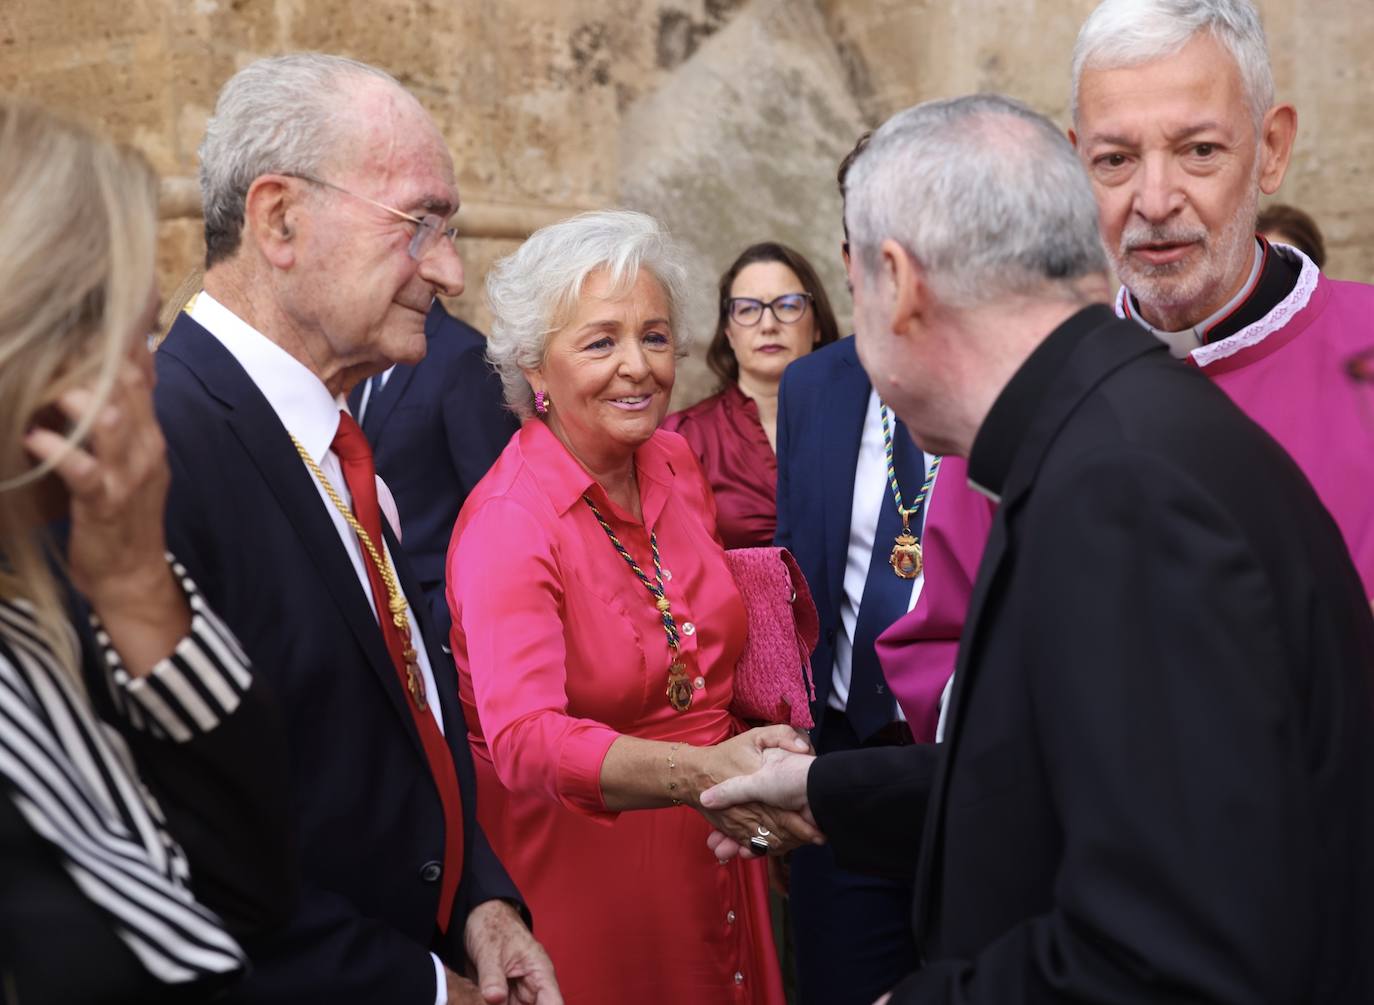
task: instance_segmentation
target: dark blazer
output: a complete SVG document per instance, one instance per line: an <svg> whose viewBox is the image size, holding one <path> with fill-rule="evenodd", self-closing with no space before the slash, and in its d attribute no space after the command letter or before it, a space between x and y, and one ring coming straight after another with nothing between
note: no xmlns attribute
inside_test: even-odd
<svg viewBox="0 0 1374 1005"><path fill-rule="evenodd" d="M156 408L166 436L173 477L167 516L169 543L279 695L291 748L290 770L303 886L298 909L283 933L249 949L258 971L236 994L236 1000L257 1002L378 1001L431 1005L436 989L430 950L461 971L463 922L472 906L493 898L516 899L516 891L474 821L476 786L451 661L443 653L424 604L411 601L434 671L446 733L463 793L466 861L447 937L433 945L444 839L443 811L410 712L373 613L314 484L270 405L227 349L186 315L180 316L157 354ZM402 588L409 598L421 597L411 567L383 522Z"/></svg>
<svg viewBox="0 0 1374 1005"><path fill-rule="evenodd" d="M1374 1001L1374 783L1374 622L1338 529L1288 455L1200 374L1175 363L1155 339L1096 306L1065 322L1031 357L1000 395L972 447L970 477L1002 496L964 630L946 737L938 754L921 746L820 758L810 777L811 804L843 863L909 872L921 834L914 926L927 966L897 987L893 1003L1111 1002L1346 1003Z"/></svg>
<svg viewBox="0 0 1374 1005"><path fill-rule="evenodd" d="M819 615L820 637L811 659L816 698L811 710L818 728L825 714L834 671L835 640L840 629L840 608L844 597L843 582L848 553L855 475L871 385L860 364L852 338L844 338L798 359L786 367L781 384L777 426L778 487L776 544L790 549L809 584Z"/></svg>
<svg viewBox="0 0 1374 1005"><path fill-rule="evenodd" d="M380 393L368 402L362 427L373 448L377 470L393 493L401 521L403 545L428 602L441 640L447 642L450 619L444 591L446 555L452 531L463 502L500 454L520 423L505 406L501 381L485 359L486 340L477 330L448 314L437 298L426 320L427 354L418 365L397 364ZM349 397L356 415L361 385Z"/></svg>

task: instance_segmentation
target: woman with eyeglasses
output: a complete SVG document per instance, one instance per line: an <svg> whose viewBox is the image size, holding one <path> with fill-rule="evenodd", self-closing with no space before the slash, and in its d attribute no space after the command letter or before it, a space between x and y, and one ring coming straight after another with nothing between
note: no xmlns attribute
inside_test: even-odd
<svg viewBox="0 0 1374 1005"><path fill-rule="evenodd" d="M0 1002L156 1003L206 1001L218 996L246 970L243 938L280 921L290 910L293 885L284 787L285 743L276 713L234 639L165 548L162 515L170 475L152 401L153 367L144 341L155 320L156 179L142 157L28 105L0 100Z"/></svg>
<svg viewBox="0 0 1374 1005"><path fill-rule="evenodd" d="M697 453L714 493L718 512L718 530L727 548L771 545L776 523L776 424L779 389L784 369L790 362L839 337L838 327L824 289L813 267L802 254L778 242L763 242L747 248L721 276L718 325L706 355L708 366L723 384L720 392L666 419L663 428L680 433Z"/></svg>

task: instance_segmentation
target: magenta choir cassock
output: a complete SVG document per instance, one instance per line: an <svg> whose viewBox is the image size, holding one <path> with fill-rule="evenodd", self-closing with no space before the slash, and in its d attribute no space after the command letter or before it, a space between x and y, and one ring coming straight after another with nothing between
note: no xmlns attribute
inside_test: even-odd
<svg viewBox="0 0 1374 1005"><path fill-rule="evenodd" d="M527 421L462 509L448 555L448 597L453 614L452 645L479 778L479 819L533 912L536 935L551 954L567 1002L579 1005L742 1003L780 1004L784 998L769 924L766 869L761 860L718 863L706 844L709 824L686 806L618 813L606 810L598 778L608 747L621 735L702 745L717 744L745 728L729 711L734 669L745 642L746 614L716 535L715 507L698 463L682 437L660 430L634 453L644 524L616 506L541 421ZM588 494L642 569L653 569L648 532L656 533L666 591L677 621L694 700L686 712L674 711L666 697L670 655L658 611L594 517L582 496Z"/></svg>
<svg viewBox="0 0 1374 1005"><path fill-rule="evenodd" d="M1225 339L1196 348L1186 357L1289 452L1339 526L1368 595L1374 597L1374 409L1370 386L1354 381L1343 371L1346 361L1374 343L1374 286L1327 279L1301 252L1291 252L1302 259L1296 287L1265 317ZM1117 313L1125 316L1125 291L1117 296Z"/></svg>

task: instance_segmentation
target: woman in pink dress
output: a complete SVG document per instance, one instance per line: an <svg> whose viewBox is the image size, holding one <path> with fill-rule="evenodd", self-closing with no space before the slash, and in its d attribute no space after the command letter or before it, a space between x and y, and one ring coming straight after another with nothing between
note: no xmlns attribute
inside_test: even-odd
<svg viewBox="0 0 1374 1005"><path fill-rule="evenodd" d="M678 435L660 431L682 346L676 321L683 269L668 237L646 215L620 212L588 214L543 230L494 268L487 284L494 317L488 352L524 425L462 508L448 554L448 598L453 617L452 646L480 781L479 816L492 844L525 896L568 1003L686 1005L783 1002L781 983L770 935L764 862L758 858L721 865L706 845L713 826L771 853L819 836L800 817L753 805L728 815L706 814L698 794L722 777L754 769L765 746L806 744L785 725L747 731L730 710L734 667L745 641L745 612L718 541L713 496L690 449Z"/></svg>

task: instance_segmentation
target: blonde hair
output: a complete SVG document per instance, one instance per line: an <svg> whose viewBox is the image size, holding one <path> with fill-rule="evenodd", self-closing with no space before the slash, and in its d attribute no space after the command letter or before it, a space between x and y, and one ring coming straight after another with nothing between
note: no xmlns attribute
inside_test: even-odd
<svg viewBox="0 0 1374 1005"><path fill-rule="evenodd" d="M92 386L94 405L67 435L69 450L85 436L111 393L153 281L156 228L156 176L138 153L114 144L34 106L10 99L0 101L0 600L29 600L45 636L80 681L61 588L52 568L38 484L57 461L35 465L22 442L38 413L76 385Z"/></svg>

